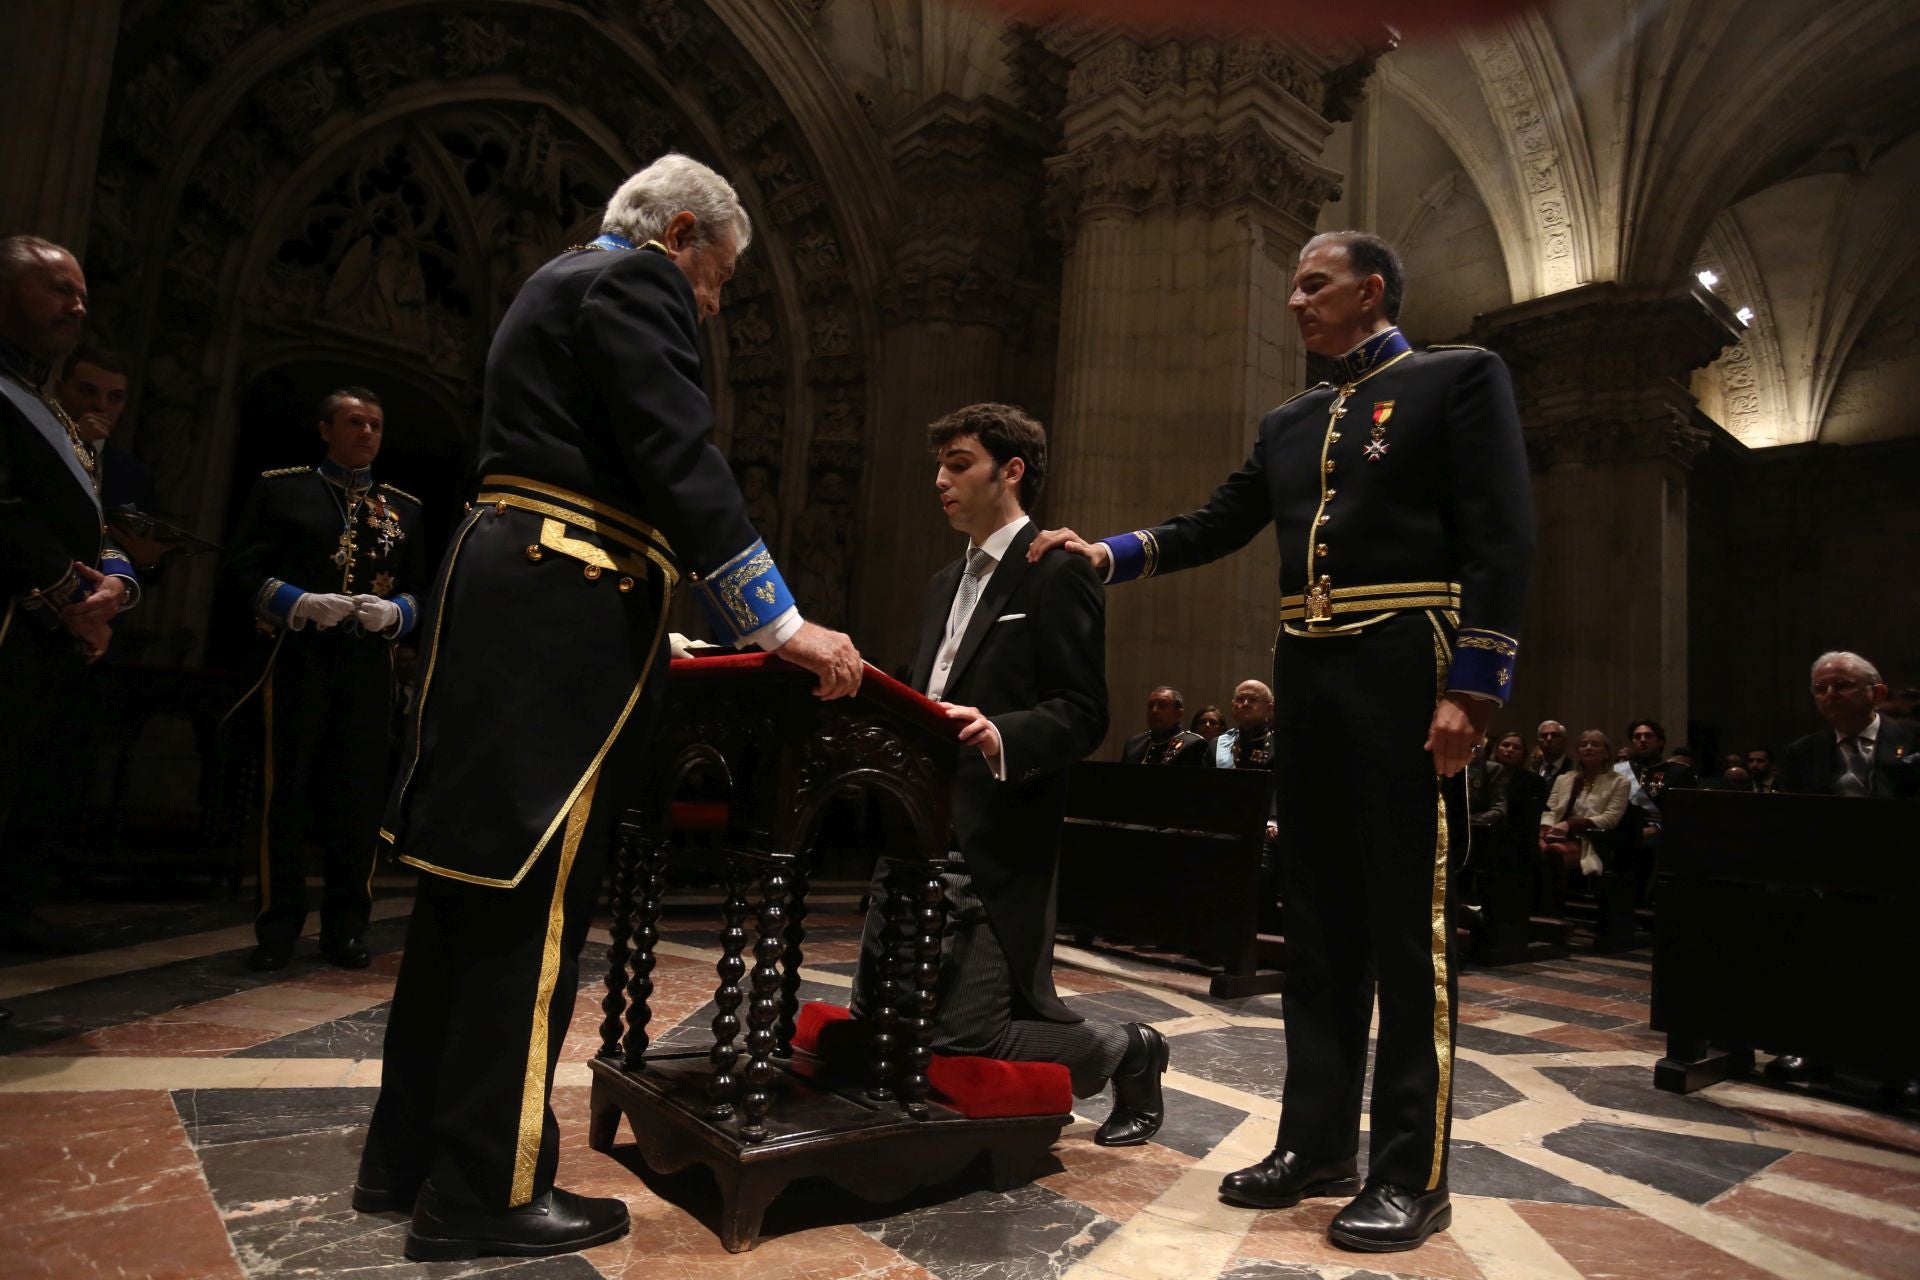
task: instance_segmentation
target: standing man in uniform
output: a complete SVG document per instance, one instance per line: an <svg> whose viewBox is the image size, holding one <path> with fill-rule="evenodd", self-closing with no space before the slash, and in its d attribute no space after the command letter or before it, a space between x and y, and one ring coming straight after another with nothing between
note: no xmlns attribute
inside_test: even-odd
<svg viewBox="0 0 1920 1280"><path fill-rule="evenodd" d="M1014 406L989 403L965 407L931 424L927 433L938 462L935 489L950 526L969 537L966 554L935 575L924 596L920 642L910 682L962 725L963 754L954 782L953 825L962 872L943 874L950 922L943 937L937 1014L931 1047L942 1052L1067 1065L1075 1095L1089 1097L1114 1082L1115 1106L1094 1137L1100 1146L1144 1144L1161 1127L1168 1042L1153 1026L1082 1019L1057 998L1052 975L1057 866L1070 766L1091 752L1107 733L1104 596L1096 576L1081 559L1062 553L1029 563L1026 552L1037 533L1025 510L1040 494L1047 470L1047 440L1042 425ZM853 1008L871 1008L886 921L884 877L876 874Z"/></svg>
<svg viewBox="0 0 1920 1280"><path fill-rule="evenodd" d="M614 1239L629 1228L623 1201L581 1197L553 1186L560 1139L547 1099L577 992L578 957L600 892L614 817L647 781L639 769L664 694L668 605L683 581L696 592L719 639L769 649L820 677L821 698L855 693L863 665L848 637L802 620L766 546L753 529L729 465L711 442L712 410L703 388L697 324L713 314L752 229L731 185L704 165L670 154L628 179L610 200L598 240L563 253L527 278L501 322L487 359L475 500L438 571L423 643L425 669L380 838L421 875L385 1042L382 1083L353 1198L359 1210L412 1209L406 1256L419 1260L560 1254Z"/></svg>
<svg viewBox="0 0 1920 1280"><path fill-rule="evenodd" d="M227 571L235 592L250 603L254 625L267 643L262 676L247 697L259 696L266 737L256 941L247 966L261 972L286 967L308 914L305 844L312 833L324 849L320 950L343 968L364 968L370 959L365 942L380 815L388 785L395 646L416 624L427 564L420 504L412 496L371 476L384 439L384 410L375 392L349 386L327 395L318 408L318 430L327 452L319 464L266 471L256 483L237 525Z"/></svg>
<svg viewBox="0 0 1920 1280"><path fill-rule="evenodd" d="M1069 529L1042 534L1031 554L1065 543L1116 583L1197 566L1237 550L1272 523L1282 559L1274 684L1280 695L1274 766L1280 814L1288 829L1282 879L1290 978L1284 998L1288 1059L1278 1146L1266 1160L1225 1178L1221 1194L1236 1203L1273 1208L1356 1190L1359 1117L1376 974L1380 1004L1367 1183L1329 1226L1334 1244L1372 1252L1412 1249L1451 1221L1446 1178L1457 982L1450 953L1448 851L1466 835L1461 773L1493 710L1509 694L1533 537L1526 455L1506 367L1477 347L1414 350L1395 325L1405 286L1399 256L1379 237L1348 230L1315 236L1301 252L1290 302L1308 351L1337 360L1339 382L1308 390L1265 416L1249 458L1200 509L1157 526L1087 544Z"/></svg>
<svg viewBox="0 0 1920 1280"><path fill-rule="evenodd" d="M1190 767L1205 767L1207 741L1196 734L1182 728L1184 701L1179 691L1169 686L1159 686L1150 691L1147 703L1147 730L1128 738L1123 745L1120 762L1124 764L1175 765Z"/></svg>
<svg viewBox="0 0 1920 1280"><path fill-rule="evenodd" d="M104 535L94 455L74 420L50 394L52 366L73 350L83 336L87 295L85 277L70 252L39 237L16 235L0 239L0 945L69 952L84 945L78 934L40 918L32 908L40 871L20 842L17 803L45 754L50 735L61 732L61 715L87 664L103 656L111 641L111 620L138 600L139 586L132 564Z"/></svg>

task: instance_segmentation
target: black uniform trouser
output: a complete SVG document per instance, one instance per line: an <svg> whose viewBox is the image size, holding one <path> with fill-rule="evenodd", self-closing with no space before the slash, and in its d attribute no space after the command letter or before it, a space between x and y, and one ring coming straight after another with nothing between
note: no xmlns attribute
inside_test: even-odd
<svg viewBox="0 0 1920 1280"><path fill-rule="evenodd" d="M266 819L261 834L259 901L255 935L264 945L291 945L304 929L308 912L306 843L314 839L323 849L324 894L321 905L323 936L340 940L361 935L368 925L379 824L389 781L393 645L384 638L338 630L289 633L282 638L259 694L269 751L262 775Z"/></svg>
<svg viewBox="0 0 1920 1280"><path fill-rule="evenodd" d="M0 912L24 914L31 909L44 871L28 843L24 820L31 796L46 786L55 785L77 805L86 787L47 776L46 764L53 739L62 732L61 718L85 672L84 659L77 653L73 636L64 630L47 630L17 607L0 648ZM6 614L5 601L0 601L0 617Z"/></svg>
<svg viewBox="0 0 1920 1280"><path fill-rule="evenodd" d="M1283 1001L1287 1054L1279 1144L1318 1161L1355 1155L1376 979L1380 1011L1371 1106L1369 1178L1420 1191L1445 1186L1457 989L1451 952L1449 848L1467 836L1463 779L1438 780L1424 744L1448 660L1451 631L1438 615L1408 611L1347 635L1307 638L1280 635L1276 649L1276 790L1285 843L1282 904L1289 967Z"/></svg>

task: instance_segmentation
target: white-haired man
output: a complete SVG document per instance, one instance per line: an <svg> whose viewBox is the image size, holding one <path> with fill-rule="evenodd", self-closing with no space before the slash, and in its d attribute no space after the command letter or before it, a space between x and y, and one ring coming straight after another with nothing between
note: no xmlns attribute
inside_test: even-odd
<svg viewBox="0 0 1920 1280"><path fill-rule="evenodd" d="M724 178L684 156L668 155L631 177L611 198L598 240L564 253L529 276L502 320L487 360L475 499L439 570L422 647L430 655L380 836L402 861L423 870L385 1040L382 1086L353 1199L362 1211L413 1210L406 1255L419 1260L558 1254L614 1239L629 1228L621 1200L585 1198L553 1187L559 1136L547 1099L577 990L577 963L604 872L612 818L643 781L636 773L663 699L668 604L680 581L691 583L721 641L771 649L817 675L822 698L856 691L863 665L848 637L802 620L711 435L712 410L702 386L697 323L719 312L721 291L752 234L747 216Z"/></svg>
<svg viewBox="0 0 1920 1280"><path fill-rule="evenodd" d="M1785 747L1776 777L1778 791L1862 797L1913 796L1920 781L1915 736L1909 726L1881 717L1875 707L1887 697L1887 688L1876 667L1856 652L1834 651L1822 654L1812 665L1810 684L1816 708L1829 727L1797 739Z"/></svg>

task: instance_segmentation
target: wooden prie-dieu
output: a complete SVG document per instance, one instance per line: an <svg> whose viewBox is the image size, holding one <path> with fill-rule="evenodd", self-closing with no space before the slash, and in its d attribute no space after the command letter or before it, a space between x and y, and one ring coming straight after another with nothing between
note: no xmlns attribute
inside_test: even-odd
<svg viewBox="0 0 1920 1280"><path fill-rule="evenodd" d="M651 750L648 798L623 816L613 875L611 943L601 1049L592 1064L590 1145L611 1151L622 1113L628 1118L645 1165L665 1175L699 1163L712 1171L722 1195L720 1239L731 1252L753 1248L765 1208L796 1178L823 1177L868 1200L886 1201L955 1176L984 1156L995 1187L1018 1186L1048 1167L1050 1148L1071 1115L968 1120L930 1096L928 1072L945 903L939 874L947 869L957 731L933 702L869 666L857 696L831 701L817 699L812 676L770 655L730 655L673 661L668 708ZM886 852L885 952L863 1072L837 1074L794 1047L812 837L830 799L861 788L889 797L905 817L910 839ZM670 863L724 885L712 1047L693 1051L650 1051L657 927Z"/></svg>

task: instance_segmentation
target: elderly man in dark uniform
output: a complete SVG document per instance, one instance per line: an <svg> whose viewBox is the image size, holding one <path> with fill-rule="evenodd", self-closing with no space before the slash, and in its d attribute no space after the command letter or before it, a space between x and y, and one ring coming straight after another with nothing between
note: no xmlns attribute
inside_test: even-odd
<svg viewBox="0 0 1920 1280"><path fill-rule="evenodd" d="M73 350L83 335L87 294L84 273L68 251L39 237L18 235L0 239L0 944L58 951L77 949L79 936L41 919L31 908L37 872L8 822L59 724L59 715L88 662L99 658L110 644L112 619L137 601L140 588L132 564L104 535L94 456L79 427L49 392L52 366Z"/></svg>
<svg viewBox="0 0 1920 1280"><path fill-rule="evenodd" d="M1207 740L1182 728L1184 701L1179 691L1169 686L1159 686L1150 691L1147 703L1147 730L1126 739L1123 745L1120 762L1124 764L1174 765L1205 768Z"/></svg>
<svg viewBox="0 0 1920 1280"><path fill-rule="evenodd" d="M266 738L256 940L248 967L267 972L287 965L307 918L305 842L316 833L324 852L320 950L340 967L363 968L370 962L365 940L380 817L390 776L389 730L394 686L394 645L413 632L428 570L420 504L408 493L373 479L371 469L384 440L384 409L374 391L349 386L329 394L318 408L318 429L327 451L320 464L266 471L256 483L233 535L227 573L236 594L249 602L254 625L266 643L261 676L246 697L259 697Z"/></svg>
<svg viewBox="0 0 1920 1280"><path fill-rule="evenodd" d="M565 252L529 276L501 322L487 360L475 499L438 571L423 641L425 669L381 835L401 861L422 870L385 1044L382 1085L353 1198L360 1210L412 1209L406 1255L419 1260L557 1254L612 1240L629 1227L622 1201L584 1198L553 1186L560 1142L548 1095L577 992L578 958L602 884L614 815L633 800L647 738L662 704L668 608L682 581L692 587L720 639L772 649L820 677L819 696L842 697L857 690L863 664L847 637L802 620L711 433L696 326L712 315L752 228L730 184L704 165L670 154L633 176L611 198L598 240Z"/></svg>
<svg viewBox="0 0 1920 1280"><path fill-rule="evenodd" d="M1410 1250L1451 1221L1446 1178L1457 995L1450 945L1449 849L1465 835L1461 772L1493 709L1509 694L1534 533L1526 458L1508 373L1499 358L1475 347L1414 350L1395 325L1405 285L1398 256L1382 239L1359 232L1331 232L1309 240L1299 259L1290 300L1308 352L1335 359L1338 379L1303 392L1264 417L1250 456L1201 509L1156 526L1089 544L1067 529L1036 539L1035 554L1059 543L1088 556L1116 583L1192 567L1231 553L1273 524L1282 558L1274 772L1287 840L1283 901L1290 962L1284 1003L1288 1056L1278 1147L1265 1161L1225 1178L1221 1194L1235 1203L1272 1208L1359 1189L1356 1155L1375 975L1380 1002L1367 1183L1328 1228L1336 1245L1370 1251Z"/></svg>

